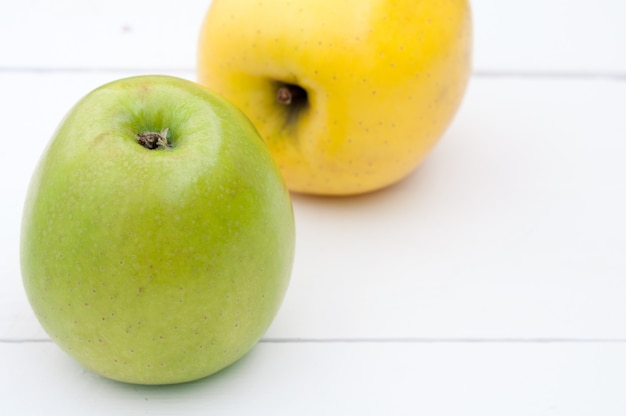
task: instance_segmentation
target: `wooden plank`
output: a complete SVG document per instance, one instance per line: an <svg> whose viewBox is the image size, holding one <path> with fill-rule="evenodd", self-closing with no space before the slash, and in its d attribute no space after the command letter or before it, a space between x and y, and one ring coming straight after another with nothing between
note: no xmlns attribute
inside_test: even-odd
<svg viewBox="0 0 626 416"><path fill-rule="evenodd" d="M195 63L197 39L201 22L211 0L187 0L183 3L136 0L126 1L114 0L99 4L77 0L65 0L61 2L27 1L10 0L0 3L0 37L14 41L5 41L0 44L0 68L30 69L55 68L69 69L86 68L121 68L163 70L175 68L192 68Z"/></svg>
<svg viewBox="0 0 626 416"><path fill-rule="evenodd" d="M202 20L211 0L188 0L183 3L115 0L96 5L78 0L66 0L62 2L22 1L10 0L0 3L0 38L8 40L0 43L0 69L39 68L86 68L90 69L121 68L149 71L167 70L184 68L190 70L195 67L197 39ZM620 0L599 0L594 2L555 0L530 0L522 2L504 2L496 0L472 0L475 25L475 68L480 73L583 73L624 74L626 70L626 54L621 53L626 42L626 27L617 16L626 16L626 3Z"/></svg>
<svg viewBox="0 0 626 416"><path fill-rule="evenodd" d="M625 337L623 295L626 291L626 217L626 167L620 157L626 150L626 126L619 120L626 105L626 83L610 81L496 79L474 79L465 105L449 132L422 168L404 182L384 192L347 200L329 200L295 197L299 233L298 258L292 289L272 335L287 332L292 336L406 336L490 336Z"/></svg>
<svg viewBox="0 0 626 416"><path fill-rule="evenodd" d="M466 102L450 130L426 163L405 181L385 191L348 199L329 199L294 196L298 233L296 262L291 286L281 312L266 336L279 339L444 338L626 338L624 294L626 290L626 216L626 166L621 158L626 150L626 127L620 120L626 104L626 83L608 80L479 78L474 77ZM0 176L11 180L0 181L0 270L4 278L0 280L0 339L28 339L45 337L29 310L19 276L18 247L21 206L33 167L58 122L73 103L93 87L127 73L70 73L0 74L0 87L12 100L0 100L0 112L6 116L3 135L11 145L0 153Z"/></svg>
<svg viewBox="0 0 626 416"><path fill-rule="evenodd" d="M497 0L472 0L475 20L475 67L479 73L506 73L525 74L548 73L566 75L600 74L623 77L626 73L626 55L623 51L626 44L626 27L623 23L626 12L626 3L621 0L603 0L591 2L580 0L529 0L521 2L512 2Z"/></svg>
<svg viewBox="0 0 626 416"><path fill-rule="evenodd" d="M262 343L240 361L217 375L190 384L156 387L127 385L106 380L86 371L50 343L0 344L0 390L2 394L0 408L6 414L88 414L93 415L132 414L168 415L174 414L267 415L382 415L438 415L581 416L586 415L621 416L626 413L626 362L623 358L625 344L575 344L409 343Z"/></svg>

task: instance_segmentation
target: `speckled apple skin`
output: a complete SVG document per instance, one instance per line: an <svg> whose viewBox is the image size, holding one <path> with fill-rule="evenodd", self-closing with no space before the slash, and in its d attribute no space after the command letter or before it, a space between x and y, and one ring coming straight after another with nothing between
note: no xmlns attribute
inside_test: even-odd
<svg viewBox="0 0 626 416"><path fill-rule="evenodd" d="M237 105L255 124L274 156L291 191L308 194L337 195L361 194L390 186L408 175L425 160L448 127L461 103L470 77L472 54L472 21L469 0L318 0L306 1L284 0L213 0L204 20L199 36L197 73L199 82L210 87ZM286 106L277 100L277 89L287 84L297 85L307 92L306 105Z"/></svg>
<svg viewBox="0 0 626 416"><path fill-rule="evenodd" d="M230 104L191 81L161 76L142 76L115 81L91 92L70 111L50 141L32 178L23 215L21 253L23 283L34 312L53 341L88 369L114 380L143 384L165 384L191 381L210 375L233 363L251 349L268 328L278 310L288 286L295 249L294 219L289 195L270 153L247 118ZM148 150L137 143L136 133L169 129L173 148Z"/></svg>

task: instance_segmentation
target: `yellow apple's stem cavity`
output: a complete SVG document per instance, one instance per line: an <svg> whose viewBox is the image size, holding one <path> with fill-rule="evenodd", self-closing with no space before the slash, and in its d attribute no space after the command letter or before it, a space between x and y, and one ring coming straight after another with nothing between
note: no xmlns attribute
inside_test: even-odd
<svg viewBox="0 0 626 416"><path fill-rule="evenodd" d="M285 86L281 86L277 91L277 97L276 95L277 100L280 104L289 105L290 105L293 99L293 95L289 88Z"/></svg>
<svg viewBox="0 0 626 416"><path fill-rule="evenodd" d="M138 143L148 149L153 150L159 148L170 148L172 147L167 138L167 136L170 128L166 128L159 133L153 132L143 132L136 135Z"/></svg>
<svg viewBox="0 0 626 416"><path fill-rule="evenodd" d="M287 106L292 105L300 106L306 103L307 99L307 92L301 87L297 85L289 84L283 84L278 87L276 95L276 99L278 103L282 104Z"/></svg>

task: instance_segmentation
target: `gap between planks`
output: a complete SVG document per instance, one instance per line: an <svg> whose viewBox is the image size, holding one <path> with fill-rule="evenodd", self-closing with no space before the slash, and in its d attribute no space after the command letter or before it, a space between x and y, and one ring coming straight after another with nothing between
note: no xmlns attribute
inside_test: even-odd
<svg viewBox="0 0 626 416"><path fill-rule="evenodd" d="M532 337L490 338L453 337L449 338L411 337L369 338L365 337L347 338L262 338L258 343L275 344L345 344L343 343L355 344L359 343L366 344L370 344L374 343L381 344L457 344L590 344L594 343L599 344L626 344L626 338L586 338ZM0 344L52 343L52 340L43 338L39 339L0 339Z"/></svg>

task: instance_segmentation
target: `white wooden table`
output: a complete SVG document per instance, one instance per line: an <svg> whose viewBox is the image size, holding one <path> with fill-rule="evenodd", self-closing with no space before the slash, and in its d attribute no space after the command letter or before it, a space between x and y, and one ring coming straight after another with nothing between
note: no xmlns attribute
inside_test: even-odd
<svg viewBox="0 0 626 416"><path fill-rule="evenodd" d="M133 386L109 381L85 371L50 342L31 312L21 285L18 244L22 204L33 167L62 116L78 99L98 85L130 74L162 73L193 79L197 30L210 0L151 1L145 0L80 1L2 0L0 10L0 414L179 415L211 414L228 415L625 415L626 406L626 3L622 0L474 0L475 69L464 105L442 141L420 169L399 185L373 195L333 200L294 196L298 234L297 253L290 289L280 312L266 336L250 354L224 372L192 384L160 387Z"/></svg>

